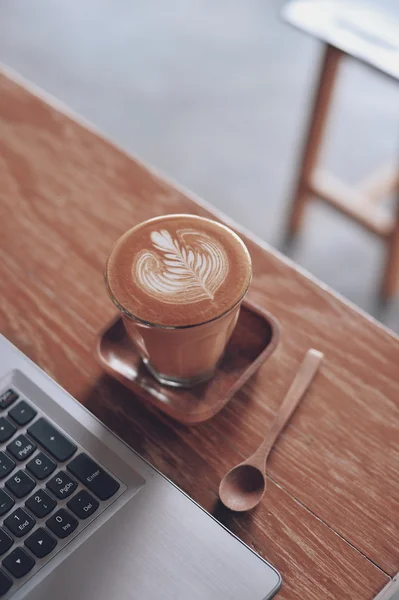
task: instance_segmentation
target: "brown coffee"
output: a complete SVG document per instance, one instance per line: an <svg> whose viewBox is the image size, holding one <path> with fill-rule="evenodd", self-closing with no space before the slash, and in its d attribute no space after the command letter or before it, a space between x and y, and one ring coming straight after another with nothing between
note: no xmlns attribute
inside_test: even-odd
<svg viewBox="0 0 399 600"><path fill-rule="evenodd" d="M225 226L210 220L190 215L171 215L147 221L128 231L117 241L108 258L106 269L106 281L110 296L122 312L126 328L139 350L145 362L157 377L164 382L187 383L210 376L222 354L238 317L239 305L248 288L251 277L251 262L249 254L241 239Z"/></svg>

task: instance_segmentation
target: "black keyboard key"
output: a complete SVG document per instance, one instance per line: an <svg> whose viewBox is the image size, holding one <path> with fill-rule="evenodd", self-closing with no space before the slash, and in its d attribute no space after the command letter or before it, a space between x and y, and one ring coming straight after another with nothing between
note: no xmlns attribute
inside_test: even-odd
<svg viewBox="0 0 399 600"><path fill-rule="evenodd" d="M1 417L0 420L0 443L3 443L9 440L16 431L17 429L13 423L5 417Z"/></svg>
<svg viewBox="0 0 399 600"><path fill-rule="evenodd" d="M78 521L67 511L64 509L60 509L51 517L46 522L47 527L59 538L63 539L70 535L74 531L78 525Z"/></svg>
<svg viewBox="0 0 399 600"><path fill-rule="evenodd" d="M40 444L58 461L63 462L69 459L77 450L77 446L63 435L61 432L54 427L44 418L40 418L32 425L28 429L28 434L36 440Z"/></svg>
<svg viewBox="0 0 399 600"><path fill-rule="evenodd" d="M57 503L45 490L39 489L25 502L25 506L38 518L43 518L46 516L56 507Z"/></svg>
<svg viewBox="0 0 399 600"><path fill-rule="evenodd" d="M4 530L0 528L0 555L2 555L10 549L14 542L13 538L7 534Z"/></svg>
<svg viewBox="0 0 399 600"><path fill-rule="evenodd" d="M41 481L46 478L53 473L56 467L56 463L45 454L41 452L30 461L26 464L26 468L33 474L36 479Z"/></svg>
<svg viewBox="0 0 399 600"><path fill-rule="evenodd" d="M15 466L15 462L10 458L3 452L0 452L0 479L2 479L8 475L13 470Z"/></svg>
<svg viewBox="0 0 399 600"><path fill-rule="evenodd" d="M120 484L116 481L86 454L80 454L67 465L67 469L80 481L101 500L105 501L114 495L120 487Z"/></svg>
<svg viewBox="0 0 399 600"><path fill-rule="evenodd" d="M15 502L13 498L6 493L4 489L0 489L0 516L2 516L5 514L14 506Z"/></svg>
<svg viewBox="0 0 399 600"><path fill-rule="evenodd" d="M77 487L77 482L72 479L66 472L60 471L51 479L46 483L46 486L57 498L62 499L69 497L73 493Z"/></svg>
<svg viewBox="0 0 399 600"><path fill-rule="evenodd" d="M23 508L18 508L4 520L4 524L15 536L19 538L27 534L34 526L36 522L34 518L29 515Z"/></svg>
<svg viewBox="0 0 399 600"><path fill-rule="evenodd" d="M5 409L18 399L19 395L13 390L11 388L0 394L0 409Z"/></svg>
<svg viewBox="0 0 399 600"><path fill-rule="evenodd" d="M36 448L36 444L32 441L28 439L25 435L21 434L16 438L9 444L7 446L7 451L15 458L19 461L23 461L30 456L34 452Z"/></svg>
<svg viewBox="0 0 399 600"><path fill-rule="evenodd" d="M11 587L13 583L12 579L7 576L1 569L0 572L0 597L4 596L9 590Z"/></svg>
<svg viewBox="0 0 399 600"><path fill-rule="evenodd" d="M5 482L5 486L11 491L13 495L20 499L28 495L34 488L36 484L35 482L25 471L19 470L9 479Z"/></svg>
<svg viewBox="0 0 399 600"><path fill-rule="evenodd" d="M99 502L94 498L85 490L81 490L70 500L67 503L68 508L77 516L81 519L85 519L89 517L96 511L99 506Z"/></svg>
<svg viewBox="0 0 399 600"><path fill-rule="evenodd" d="M16 578L21 578L27 574L31 570L35 564L34 559L26 552L20 547L18 547L10 553L2 562L3 566Z"/></svg>
<svg viewBox="0 0 399 600"><path fill-rule="evenodd" d="M28 403L22 400L15 406L9 411L8 416L12 418L19 426L23 426L30 422L36 415L37 413Z"/></svg>
<svg viewBox="0 0 399 600"><path fill-rule="evenodd" d="M42 558L46 556L54 549L57 544L56 539L51 536L45 529L39 528L30 536L24 542L27 548L38 558Z"/></svg>

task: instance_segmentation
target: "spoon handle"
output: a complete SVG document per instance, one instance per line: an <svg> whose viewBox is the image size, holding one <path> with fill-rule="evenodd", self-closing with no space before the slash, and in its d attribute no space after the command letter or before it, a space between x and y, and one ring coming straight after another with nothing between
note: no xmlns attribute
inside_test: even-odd
<svg viewBox="0 0 399 600"><path fill-rule="evenodd" d="M324 357L324 354L314 349L309 349L306 354L292 383L283 401L276 417L260 446L247 462L253 464L258 463L260 469L264 471L267 458L269 453L278 437L291 417L314 378Z"/></svg>

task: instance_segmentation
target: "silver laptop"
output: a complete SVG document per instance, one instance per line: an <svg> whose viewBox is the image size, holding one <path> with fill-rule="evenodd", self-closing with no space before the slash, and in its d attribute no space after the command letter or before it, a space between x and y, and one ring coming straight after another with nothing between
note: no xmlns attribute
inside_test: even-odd
<svg viewBox="0 0 399 600"><path fill-rule="evenodd" d="M235 537L118 438L0 334L0 597L5 599L52 600L264 600L274 597L281 585L281 578L277 571Z"/></svg>

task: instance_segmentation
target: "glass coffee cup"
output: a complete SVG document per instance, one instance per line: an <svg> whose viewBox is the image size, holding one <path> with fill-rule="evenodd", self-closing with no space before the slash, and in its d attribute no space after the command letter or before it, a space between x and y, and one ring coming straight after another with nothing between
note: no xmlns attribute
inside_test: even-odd
<svg viewBox="0 0 399 600"><path fill-rule="evenodd" d="M143 222L129 230L119 238L108 256L105 273L106 286L111 299L121 312L126 330L148 369L160 383L177 387L191 387L212 377L226 347L237 321L241 303L249 287L252 274L250 255L242 240L229 228L212 220L192 215L177 214L159 217Z"/></svg>

